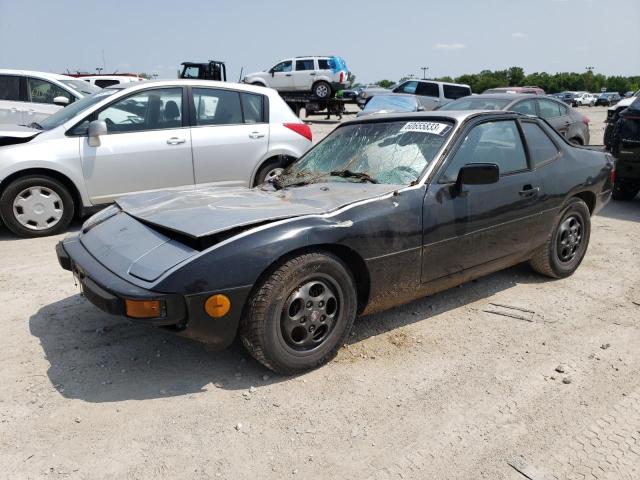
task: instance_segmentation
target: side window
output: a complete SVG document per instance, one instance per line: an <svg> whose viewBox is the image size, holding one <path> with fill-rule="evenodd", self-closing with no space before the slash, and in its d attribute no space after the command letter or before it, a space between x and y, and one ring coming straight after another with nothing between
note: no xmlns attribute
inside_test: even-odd
<svg viewBox="0 0 640 480"><path fill-rule="evenodd" d="M318 66L320 70L330 70L331 68L329 64L329 59L318 59Z"/></svg>
<svg viewBox="0 0 640 480"><path fill-rule="evenodd" d="M313 59L304 59L302 60L296 60L296 63L295 67L296 71L303 71L314 70L315 68Z"/></svg>
<svg viewBox="0 0 640 480"><path fill-rule="evenodd" d="M559 104L551 100L539 99L538 102L540 113L540 117L545 118L551 118L558 117L562 115Z"/></svg>
<svg viewBox="0 0 640 480"><path fill-rule="evenodd" d="M402 84L393 91L396 93L402 93L415 94L417 89L418 83L417 81L409 81Z"/></svg>
<svg viewBox="0 0 640 480"><path fill-rule="evenodd" d="M272 70L274 72L291 72L292 70L292 61L283 61L273 67Z"/></svg>
<svg viewBox="0 0 640 480"><path fill-rule="evenodd" d="M98 113L97 119L106 121L108 133L121 133L173 128L178 128L182 126L182 88L167 88L150 90L138 93L115 102Z"/></svg>
<svg viewBox="0 0 640 480"><path fill-rule="evenodd" d="M526 100L518 103L511 107L510 110L516 112L529 115L536 115L535 104L533 100Z"/></svg>
<svg viewBox="0 0 640 480"><path fill-rule="evenodd" d="M264 117L263 96L261 95L245 93L240 93L244 118L244 123L260 123L265 121Z"/></svg>
<svg viewBox="0 0 640 480"><path fill-rule="evenodd" d="M527 143L531 156L532 163L534 167L539 165L553 158L558 155L559 151L555 144L551 141L544 131L537 124L530 122L523 122L522 124Z"/></svg>
<svg viewBox="0 0 640 480"><path fill-rule="evenodd" d="M443 85L444 96L445 98L454 100L460 98L471 95L471 90L467 87L458 86L454 85Z"/></svg>
<svg viewBox="0 0 640 480"><path fill-rule="evenodd" d="M118 80L96 79L98 80L95 80L95 85L101 88L105 88L109 86L116 85L120 83Z"/></svg>
<svg viewBox="0 0 640 480"><path fill-rule="evenodd" d="M203 125L220 125L239 124L243 123L240 96L238 92L220 89L198 88L193 88L193 97L196 114L195 124L200 126Z"/></svg>
<svg viewBox="0 0 640 480"><path fill-rule="evenodd" d="M440 96L438 84L429 82L418 82L415 92L416 95L435 97L437 98Z"/></svg>
<svg viewBox="0 0 640 480"><path fill-rule="evenodd" d="M53 104L54 98L61 96L66 97L71 104L75 99L69 92L45 80L33 78L28 78L28 90L31 102L36 103Z"/></svg>
<svg viewBox="0 0 640 480"><path fill-rule="evenodd" d="M474 126L464 139L462 143L447 166L439 183L448 183L456 181L460 168L467 164L474 163L492 163L497 164L502 175L526 169L527 165L525 152L516 123L512 120L487 122Z"/></svg>
<svg viewBox="0 0 640 480"><path fill-rule="evenodd" d="M19 87L20 81L20 77L16 76L6 76L2 75L0 78L0 100L20 101L20 91Z"/></svg>

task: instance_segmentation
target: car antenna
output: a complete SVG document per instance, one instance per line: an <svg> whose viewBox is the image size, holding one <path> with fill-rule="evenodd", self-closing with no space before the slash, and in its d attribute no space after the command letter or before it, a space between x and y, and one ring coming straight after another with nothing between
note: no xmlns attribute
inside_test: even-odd
<svg viewBox="0 0 640 480"><path fill-rule="evenodd" d="M243 68L242 66L240 72L239 76L238 83L241 83L243 70Z"/></svg>

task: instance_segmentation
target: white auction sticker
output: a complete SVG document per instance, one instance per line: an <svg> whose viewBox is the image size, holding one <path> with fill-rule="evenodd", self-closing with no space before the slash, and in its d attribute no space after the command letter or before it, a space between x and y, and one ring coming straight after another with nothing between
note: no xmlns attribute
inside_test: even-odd
<svg viewBox="0 0 640 480"><path fill-rule="evenodd" d="M450 125L444 123L432 122L417 122L408 122L401 128L400 132L417 132L430 133L440 135L444 134L443 133Z"/></svg>

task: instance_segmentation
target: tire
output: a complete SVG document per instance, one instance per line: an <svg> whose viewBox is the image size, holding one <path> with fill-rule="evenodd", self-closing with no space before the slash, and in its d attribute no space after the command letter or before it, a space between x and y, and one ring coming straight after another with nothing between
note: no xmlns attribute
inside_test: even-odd
<svg viewBox="0 0 640 480"><path fill-rule="evenodd" d="M73 198L67 187L59 181L51 177L40 175L29 175L15 180L9 184L0 197L0 215L4 224L16 235L24 237L41 237L55 234L63 231L67 228L73 217L75 208ZM39 197L42 201L37 201Z"/></svg>
<svg viewBox="0 0 640 480"><path fill-rule="evenodd" d="M281 173L284 169L284 166L280 158L278 158L269 160L262 165L258 171L254 180L254 186L259 185Z"/></svg>
<svg viewBox="0 0 640 480"><path fill-rule="evenodd" d="M312 93L317 97L322 99L326 99L330 97L332 93L331 87L328 82L322 81L318 81L313 85L312 89Z"/></svg>
<svg viewBox="0 0 640 480"><path fill-rule="evenodd" d="M357 297L353 275L339 258L329 253L312 252L300 255L285 261L258 285L249 300L240 326L240 336L245 347L254 358L268 368L278 373L287 375L299 373L321 366L333 358L346 340L351 330L357 312Z"/></svg>
<svg viewBox="0 0 640 480"><path fill-rule="evenodd" d="M640 190L640 184L631 183L616 181L613 188L612 197L614 200L621 201L630 201L634 199Z"/></svg>
<svg viewBox="0 0 640 480"><path fill-rule="evenodd" d="M531 266L536 272L552 278L564 278L573 274L582 261L587 250L590 236L590 212L585 202L578 198L573 197L568 203L557 218L556 222L547 240L535 253L529 262ZM573 241L577 239L577 244ZM577 230L573 230L577 226Z"/></svg>

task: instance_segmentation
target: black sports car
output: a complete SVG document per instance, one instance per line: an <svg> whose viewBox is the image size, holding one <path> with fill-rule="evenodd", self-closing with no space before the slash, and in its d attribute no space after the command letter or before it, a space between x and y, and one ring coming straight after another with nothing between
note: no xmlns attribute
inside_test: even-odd
<svg viewBox="0 0 640 480"><path fill-rule="evenodd" d="M275 179L255 188L214 188L198 190L156 192L124 198L87 220L80 232L60 242L56 249L61 266L74 272L87 299L108 313L122 315L141 323L162 327L224 349L238 334L254 358L277 372L293 373L316 367L331 359L346 339L356 316L382 310L527 260L537 271L555 278L571 275L582 261L590 238L590 217L610 199L613 162L608 154L570 145L543 120L511 112L458 112L450 111L374 116L344 123Z"/></svg>

